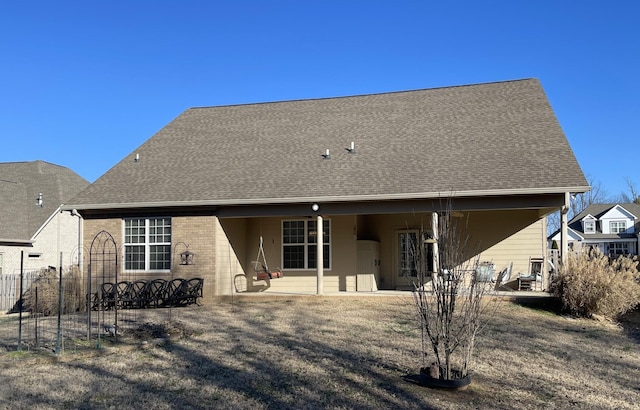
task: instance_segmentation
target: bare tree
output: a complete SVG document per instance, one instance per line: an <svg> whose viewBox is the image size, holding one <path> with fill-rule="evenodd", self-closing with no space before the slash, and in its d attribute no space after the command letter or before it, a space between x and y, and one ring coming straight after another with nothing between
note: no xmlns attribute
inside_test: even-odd
<svg viewBox="0 0 640 410"><path fill-rule="evenodd" d="M412 278L414 303L422 332L422 373L437 379L448 380L462 379L467 377L474 350L477 335L492 315L490 311L497 307L497 298L483 298L494 292L494 286L486 276L479 274L480 256L473 251L474 247L470 240L466 225L467 219L449 208L437 214L438 228L430 240L424 231L413 252L416 258L417 277ZM429 242L437 243L436 249L431 255L428 251ZM435 254L434 274L427 268ZM429 368L427 357L432 354L435 359Z"/></svg>
<svg viewBox="0 0 640 410"><path fill-rule="evenodd" d="M625 179L629 191L628 193L624 192L621 193L618 202L625 203L640 203L640 190L638 190L633 182L628 176Z"/></svg>
<svg viewBox="0 0 640 410"><path fill-rule="evenodd" d="M592 204L606 203L612 201L608 193L600 181L595 181L590 175L587 180L592 189L584 193L579 193L573 196L570 201L570 206L568 215L568 219L570 220ZM560 228L560 212L559 210L547 216L547 234L550 234L556 231Z"/></svg>

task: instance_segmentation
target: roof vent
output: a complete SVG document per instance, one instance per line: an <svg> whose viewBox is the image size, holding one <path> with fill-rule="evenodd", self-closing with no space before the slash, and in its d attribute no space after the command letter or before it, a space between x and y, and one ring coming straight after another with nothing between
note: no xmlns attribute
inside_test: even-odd
<svg viewBox="0 0 640 410"><path fill-rule="evenodd" d="M330 150L328 149L326 149L325 153L321 156L325 159L329 159L331 158L330 154Z"/></svg>
<svg viewBox="0 0 640 410"><path fill-rule="evenodd" d="M345 149L351 154L355 154L355 144L353 140L350 145L350 147L346 148Z"/></svg>

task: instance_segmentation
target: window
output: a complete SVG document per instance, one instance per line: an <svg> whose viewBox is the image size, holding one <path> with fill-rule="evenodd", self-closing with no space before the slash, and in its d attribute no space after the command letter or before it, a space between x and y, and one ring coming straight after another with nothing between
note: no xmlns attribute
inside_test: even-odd
<svg viewBox="0 0 640 410"><path fill-rule="evenodd" d="M171 266L171 218L138 218L134 219L125 219L124 243L125 249L125 270L169 270Z"/></svg>
<svg viewBox="0 0 640 410"><path fill-rule="evenodd" d="M398 247L399 277L416 277L418 273L417 264L420 264L425 271L425 274L430 275L434 270L434 255L433 251L434 247L433 243L430 243L425 240L432 238L431 232L423 232L423 241L424 247L420 253L418 237L419 239L419 234L418 229L398 232Z"/></svg>
<svg viewBox="0 0 640 410"><path fill-rule="evenodd" d="M627 242L611 242L613 243L608 243L608 253L611 255L624 255L629 253L629 243Z"/></svg>
<svg viewBox="0 0 640 410"><path fill-rule="evenodd" d="M584 221L584 233L595 233L595 221Z"/></svg>
<svg viewBox="0 0 640 410"><path fill-rule="evenodd" d="M417 258L416 251L417 253L417 245L418 231L408 231L406 232L400 232L398 238L399 250L398 248L399 256L399 269L401 277L417 277L417 270L416 266Z"/></svg>
<svg viewBox="0 0 640 410"><path fill-rule="evenodd" d="M626 222L624 221L611 221L610 224L610 233L624 233L626 230Z"/></svg>
<svg viewBox="0 0 640 410"><path fill-rule="evenodd" d="M312 220L290 220L282 222L282 243L283 269L315 269L317 266L317 222ZM331 251L330 236L330 220L323 220L323 268L330 269L330 257Z"/></svg>

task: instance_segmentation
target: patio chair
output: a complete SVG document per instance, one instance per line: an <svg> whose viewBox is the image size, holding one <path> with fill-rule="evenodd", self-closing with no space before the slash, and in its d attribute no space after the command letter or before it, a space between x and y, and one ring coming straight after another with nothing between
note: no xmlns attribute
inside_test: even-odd
<svg viewBox="0 0 640 410"><path fill-rule="evenodd" d="M187 281L181 278L175 278L167 281L164 291L164 299L162 305L163 306L171 307L178 306L182 303L182 297L184 294L184 288Z"/></svg>
<svg viewBox="0 0 640 410"><path fill-rule="evenodd" d="M101 309L104 310L109 310L115 308L116 304L116 300L117 294L116 284L109 282L105 282L101 284L100 290L101 294L100 293Z"/></svg>
<svg viewBox="0 0 640 410"><path fill-rule="evenodd" d="M544 260L543 258L529 258L529 270L528 274L520 273L518 279L518 290L536 290L538 281L540 281L542 287L542 267Z"/></svg>
<svg viewBox="0 0 640 410"><path fill-rule="evenodd" d="M511 273L513 266L513 262L511 262L509 266L499 273L496 280L494 290L499 291L510 291L514 290L512 289L503 285L510 280Z"/></svg>
<svg viewBox="0 0 640 410"><path fill-rule="evenodd" d="M167 284L167 281L163 279L152 279L154 280L148 281L143 291L142 296L141 306L146 308L149 307L156 308L162 305L166 299L165 292L165 288Z"/></svg>

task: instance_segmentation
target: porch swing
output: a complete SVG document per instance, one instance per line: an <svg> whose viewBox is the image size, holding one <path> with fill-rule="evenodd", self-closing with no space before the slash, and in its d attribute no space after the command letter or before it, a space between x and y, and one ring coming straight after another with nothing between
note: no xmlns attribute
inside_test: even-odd
<svg viewBox="0 0 640 410"><path fill-rule="evenodd" d="M277 269L273 271L269 270L264 251L263 244L263 239L260 235L260 240L259 247L256 259L252 263L256 279L257 280L269 280L273 279L282 278L282 273L280 269Z"/></svg>

